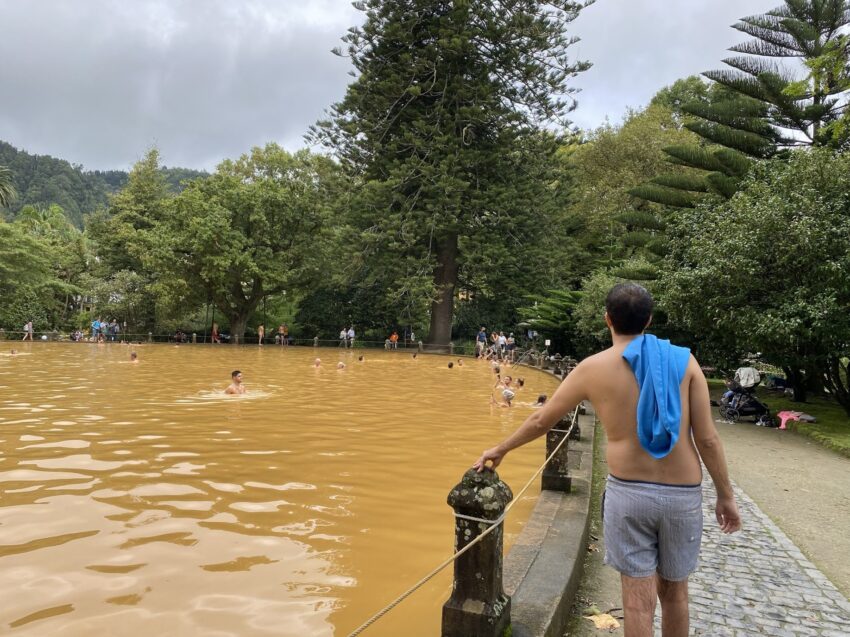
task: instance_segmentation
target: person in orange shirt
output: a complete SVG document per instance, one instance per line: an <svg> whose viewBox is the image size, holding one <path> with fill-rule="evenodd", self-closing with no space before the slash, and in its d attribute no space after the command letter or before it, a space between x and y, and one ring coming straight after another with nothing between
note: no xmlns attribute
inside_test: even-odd
<svg viewBox="0 0 850 637"><path fill-rule="evenodd" d="M389 339L390 341L390 348L393 349L397 349L397 345L399 337L398 333L394 330L391 335Z"/></svg>

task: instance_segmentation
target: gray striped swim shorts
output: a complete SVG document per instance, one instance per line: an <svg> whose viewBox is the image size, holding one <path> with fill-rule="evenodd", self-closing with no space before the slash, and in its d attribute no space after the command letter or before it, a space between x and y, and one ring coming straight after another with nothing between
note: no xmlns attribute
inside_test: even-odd
<svg viewBox="0 0 850 637"><path fill-rule="evenodd" d="M683 581L697 568L703 522L701 485L683 486L624 480L609 475L603 497L603 529L606 548L605 563L626 576L637 578L658 574L667 581Z"/></svg>

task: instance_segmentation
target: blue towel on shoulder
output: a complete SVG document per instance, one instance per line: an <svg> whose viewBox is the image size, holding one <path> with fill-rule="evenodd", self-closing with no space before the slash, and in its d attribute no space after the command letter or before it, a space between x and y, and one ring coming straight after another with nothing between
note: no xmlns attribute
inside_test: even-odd
<svg viewBox="0 0 850 637"><path fill-rule="evenodd" d="M637 409L637 429L639 441L644 449L655 458L662 458L669 454L678 440L682 409L680 395L680 386L690 358L690 349L673 345L667 340L661 340L653 335L640 335L627 346L622 355L634 372L639 386L639 397Z"/></svg>

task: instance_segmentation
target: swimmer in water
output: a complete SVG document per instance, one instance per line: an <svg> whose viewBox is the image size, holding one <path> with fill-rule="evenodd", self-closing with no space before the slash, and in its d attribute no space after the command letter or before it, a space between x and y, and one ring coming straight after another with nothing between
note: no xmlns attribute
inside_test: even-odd
<svg viewBox="0 0 850 637"><path fill-rule="evenodd" d="M452 369L454 367L454 363L453 362L449 362L448 365L448 369Z"/></svg>
<svg viewBox="0 0 850 637"><path fill-rule="evenodd" d="M548 397L544 394L540 394L542 395L539 395L536 402L533 406L534 407L539 407L543 406L546 402Z"/></svg>
<svg viewBox="0 0 850 637"><path fill-rule="evenodd" d="M459 367L463 366L463 362L462 359L458 359L457 364Z"/></svg>
<svg viewBox="0 0 850 637"><path fill-rule="evenodd" d="M130 354L130 362L136 364L139 362L137 353L133 350Z"/></svg>
<svg viewBox="0 0 850 637"><path fill-rule="evenodd" d="M413 359L416 359L417 357L417 353L414 353L412 356Z"/></svg>
<svg viewBox="0 0 850 637"><path fill-rule="evenodd" d="M242 382L242 374L240 370L236 370L231 373L232 381L225 391L226 394L236 395L240 395L246 393L246 389Z"/></svg>
<svg viewBox="0 0 850 637"><path fill-rule="evenodd" d="M340 370L344 370L346 367L345 363L340 361L337 366L337 369Z"/></svg>
<svg viewBox="0 0 850 637"><path fill-rule="evenodd" d="M315 358L313 366L316 368L320 368L321 366L321 359L319 358Z"/></svg>
<svg viewBox="0 0 850 637"><path fill-rule="evenodd" d="M10 355L13 356L17 356L18 353L16 349L12 349L10 352Z"/></svg>
<svg viewBox="0 0 850 637"><path fill-rule="evenodd" d="M361 355L358 358L359 363L364 361L364 357L365 356Z"/></svg>

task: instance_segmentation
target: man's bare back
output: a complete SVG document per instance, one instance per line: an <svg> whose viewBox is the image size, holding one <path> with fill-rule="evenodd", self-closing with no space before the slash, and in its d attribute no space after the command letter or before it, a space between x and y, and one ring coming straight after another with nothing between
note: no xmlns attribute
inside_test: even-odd
<svg viewBox="0 0 850 637"><path fill-rule="evenodd" d="M622 356L626 344L618 344L584 360L573 373L578 372L576 380L580 381L582 392L593 405L607 435L607 463L611 474L621 479L654 482L666 484L700 484L702 477L700 462L690 431L690 392L699 368L692 355L680 389L682 412L678 442L667 456L661 459L655 459L643 450L637 437L637 407L639 392L637 380L630 366ZM705 383L700 372L699 377Z"/></svg>

